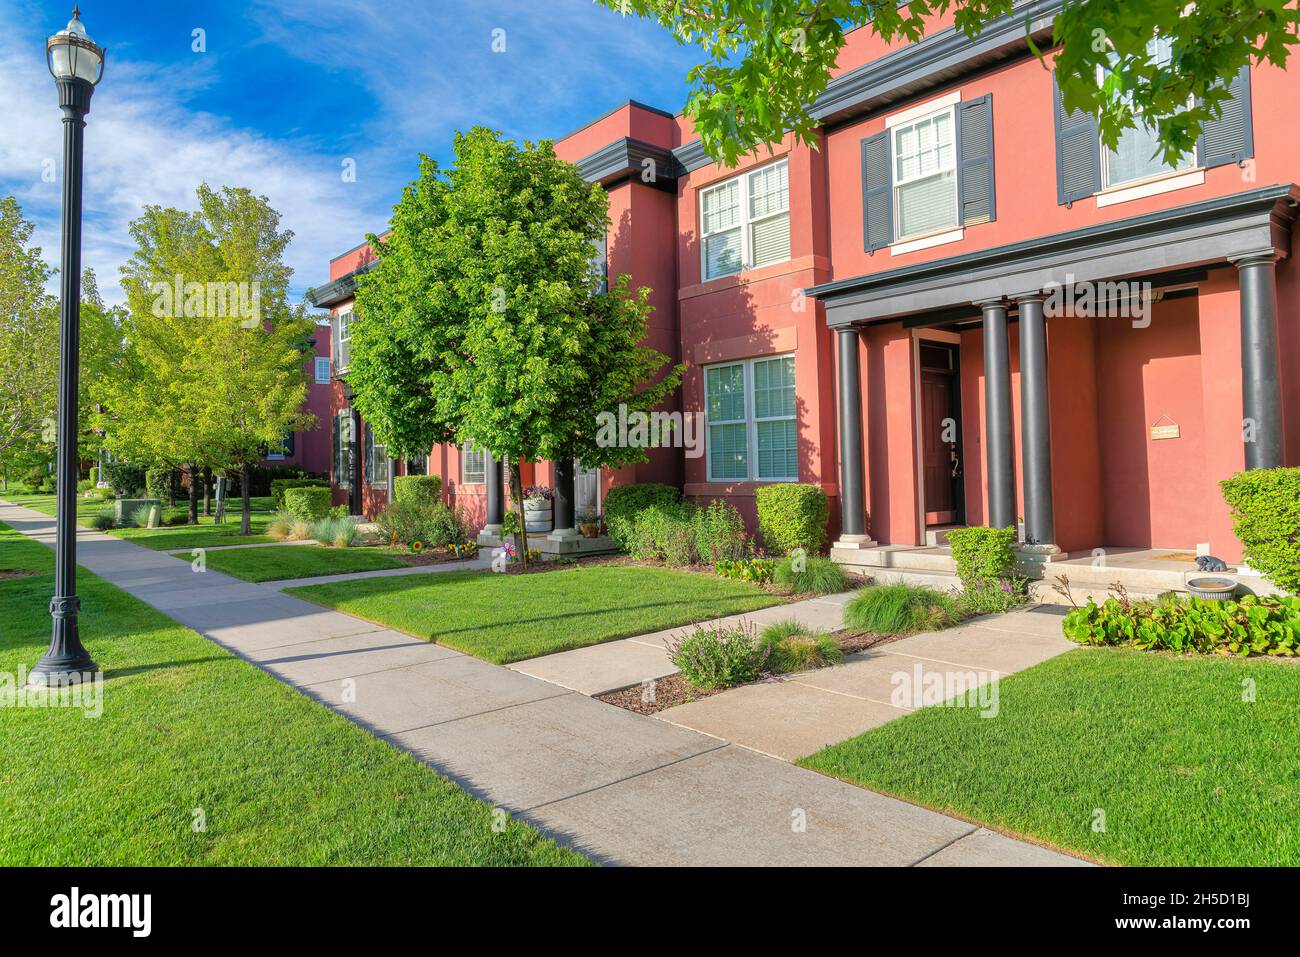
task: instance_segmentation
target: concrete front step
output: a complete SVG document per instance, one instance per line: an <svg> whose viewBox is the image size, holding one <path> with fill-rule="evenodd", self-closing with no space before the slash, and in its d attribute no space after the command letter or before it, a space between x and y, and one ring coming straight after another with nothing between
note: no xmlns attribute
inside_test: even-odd
<svg viewBox="0 0 1300 957"><path fill-rule="evenodd" d="M1068 578L1071 588L1086 588L1108 590L1113 583L1120 581L1131 594L1157 594L1168 591L1186 592L1188 580L1206 577L1220 577L1231 578L1239 583L1239 593L1264 595L1276 593L1276 588L1258 576L1238 572L1208 573L1188 569L1181 563L1170 563L1171 568L1145 567L1119 567L1089 563L1053 562L1043 566L1043 579L1049 587L1062 575Z"/></svg>
<svg viewBox="0 0 1300 957"><path fill-rule="evenodd" d="M920 570L865 566L854 567L857 573L868 578L875 584L887 584L902 583L933 588L942 591L961 591L961 583L955 574Z"/></svg>
<svg viewBox="0 0 1300 957"><path fill-rule="evenodd" d="M1076 583L1072 580L1069 588L1070 598L1076 605L1083 606L1090 597L1100 606L1108 597L1117 597L1117 593L1106 586L1084 585ZM1027 589L1030 598L1041 602L1069 606L1069 601L1053 588L1053 581L1030 581ZM1159 593L1127 589L1128 598L1139 600L1157 598Z"/></svg>
<svg viewBox="0 0 1300 957"><path fill-rule="evenodd" d="M831 559L850 568L882 568L936 572L950 574L955 571L955 564L947 547L878 546L871 548L858 549L832 548Z"/></svg>

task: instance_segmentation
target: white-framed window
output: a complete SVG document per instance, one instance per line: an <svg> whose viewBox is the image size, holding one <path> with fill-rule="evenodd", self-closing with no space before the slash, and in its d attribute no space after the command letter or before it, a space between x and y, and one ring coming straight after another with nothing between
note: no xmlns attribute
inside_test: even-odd
<svg viewBox="0 0 1300 957"><path fill-rule="evenodd" d="M955 106L949 107L892 128L892 155L894 159L894 216L896 241L939 233L959 227Z"/></svg>
<svg viewBox="0 0 1300 957"><path fill-rule="evenodd" d="M330 359L327 357L316 357L314 361L314 378L316 384L328 384L330 381Z"/></svg>
<svg viewBox="0 0 1300 957"><path fill-rule="evenodd" d="M1172 173L1195 168L1197 161L1195 149L1181 157L1177 165L1172 165L1166 162L1159 144L1157 130L1144 125L1140 111L1133 105L1135 127L1121 131L1115 150L1110 150L1102 143L1102 190L1160 177ZM1157 36L1148 41L1147 52L1157 66L1166 67L1172 62L1172 40L1168 37ZM1105 83L1107 70L1104 66L1098 66L1098 84ZM1195 106L1193 97L1189 102L1189 109Z"/></svg>
<svg viewBox="0 0 1300 957"><path fill-rule="evenodd" d="M364 426L365 436L365 480L373 489L388 489L389 464L386 446L375 441L373 430L368 422Z"/></svg>
<svg viewBox="0 0 1300 957"><path fill-rule="evenodd" d="M700 190L700 221L702 272L704 279L709 280L788 260L790 256L788 161L783 159Z"/></svg>
<svg viewBox="0 0 1300 957"><path fill-rule="evenodd" d="M332 321L335 347L334 352L337 372L341 374L347 370L349 364L350 354L349 344L350 338L350 326L353 320L353 312L349 310L336 315Z"/></svg>
<svg viewBox="0 0 1300 957"><path fill-rule="evenodd" d="M486 456L483 450L475 449L471 441L460 448L461 485L486 485Z"/></svg>
<svg viewBox="0 0 1300 957"><path fill-rule="evenodd" d="M712 365L704 368L707 433L707 473L709 481L798 481L798 445L794 361L793 354Z"/></svg>

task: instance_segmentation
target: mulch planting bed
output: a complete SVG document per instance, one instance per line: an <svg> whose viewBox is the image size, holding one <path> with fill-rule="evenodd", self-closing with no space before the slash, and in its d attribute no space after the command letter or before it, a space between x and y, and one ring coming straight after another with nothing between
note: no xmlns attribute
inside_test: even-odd
<svg viewBox="0 0 1300 957"><path fill-rule="evenodd" d="M446 552L426 550L418 553L411 552L403 553L397 553L393 556L398 560L410 566L424 566L472 561L472 558L460 558Z"/></svg>
<svg viewBox="0 0 1300 957"><path fill-rule="evenodd" d="M693 688L679 673L654 681L652 696L643 685L594 696L598 700L644 715L653 715L671 708L715 695L731 688L702 689ZM831 633L831 637L847 656L898 640L906 635L883 635L845 630ZM756 682L785 680L783 675L767 675Z"/></svg>

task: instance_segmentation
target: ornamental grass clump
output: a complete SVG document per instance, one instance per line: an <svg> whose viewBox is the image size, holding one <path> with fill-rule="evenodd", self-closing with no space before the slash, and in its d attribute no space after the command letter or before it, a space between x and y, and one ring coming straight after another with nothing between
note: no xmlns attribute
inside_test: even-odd
<svg viewBox="0 0 1300 957"><path fill-rule="evenodd" d="M758 679L767 670L771 649L759 642L754 624L743 620L738 626L727 626L716 623L711 626L697 626L691 634L667 645L670 658L688 684L701 689L720 689L750 682Z"/></svg>
<svg viewBox="0 0 1300 957"><path fill-rule="evenodd" d="M782 559L776 564L773 575L774 584L788 589L797 594L831 594L848 590L851 586L850 578L840 565L829 559L796 554Z"/></svg>
<svg viewBox="0 0 1300 957"><path fill-rule="evenodd" d="M278 511L268 523L266 527L267 534L278 539L285 539L289 538L297 518L287 511Z"/></svg>
<svg viewBox="0 0 1300 957"><path fill-rule="evenodd" d="M794 619L786 619L768 624L759 635L759 643L768 649L768 659L774 672L781 674L812 670L840 663L843 659L843 652L831 637L822 630L803 625Z"/></svg>
<svg viewBox="0 0 1300 957"><path fill-rule="evenodd" d="M897 634L942 629L957 623L962 617L960 605L955 597L930 588L903 583L867 587L845 607L844 620L847 627L874 634Z"/></svg>
<svg viewBox="0 0 1300 957"><path fill-rule="evenodd" d="M343 548L350 547L356 542L359 534L355 524L350 518L330 516L312 523L310 537L324 545Z"/></svg>

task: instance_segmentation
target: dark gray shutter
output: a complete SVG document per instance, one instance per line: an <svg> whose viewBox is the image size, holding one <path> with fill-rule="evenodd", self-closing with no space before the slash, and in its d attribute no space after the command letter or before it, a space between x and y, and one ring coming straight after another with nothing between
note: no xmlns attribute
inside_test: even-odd
<svg viewBox="0 0 1300 957"><path fill-rule="evenodd" d="M1222 115L1219 119L1206 121L1198 142L1198 159L1201 166L1208 168L1241 162L1253 156L1253 130L1249 66L1244 66L1229 86L1231 98L1221 102Z"/></svg>
<svg viewBox="0 0 1300 957"><path fill-rule="evenodd" d="M341 458L341 433L339 416L335 415L332 420L332 445L333 457L332 461L334 473L332 477L334 485L343 485Z"/></svg>
<svg viewBox="0 0 1300 957"><path fill-rule="evenodd" d="M374 452L374 439L373 432L368 422L364 427L364 440L363 453L364 457L363 466L363 482L366 484L372 484L373 480L373 474L372 463Z"/></svg>
<svg viewBox="0 0 1300 957"><path fill-rule="evenodd" d="M871 252L889 245L893 242L892 198L892 164L890 138L891 132L887 130L862 141L862 164L864 241L866 251Z"/></svg>
<svg viewBox="0 0 1300 957"><path fill-rule="evenodd" d="M960 157L959 163L958 194L961 225L967 225L995 220L994 153L992 115L992 94L987 94L982 97L961 103L958 107L957 131Z"/></svg>
<svg viewBox="0 0 1300 957"><path fill-rule="evenodd" d="M1061 92L1054 71L1053 82L1057 169L1058 205L1093 195L1101 190L1100 145L1096 117L1084 111L1076 111L1066 115Z"/></svg>

